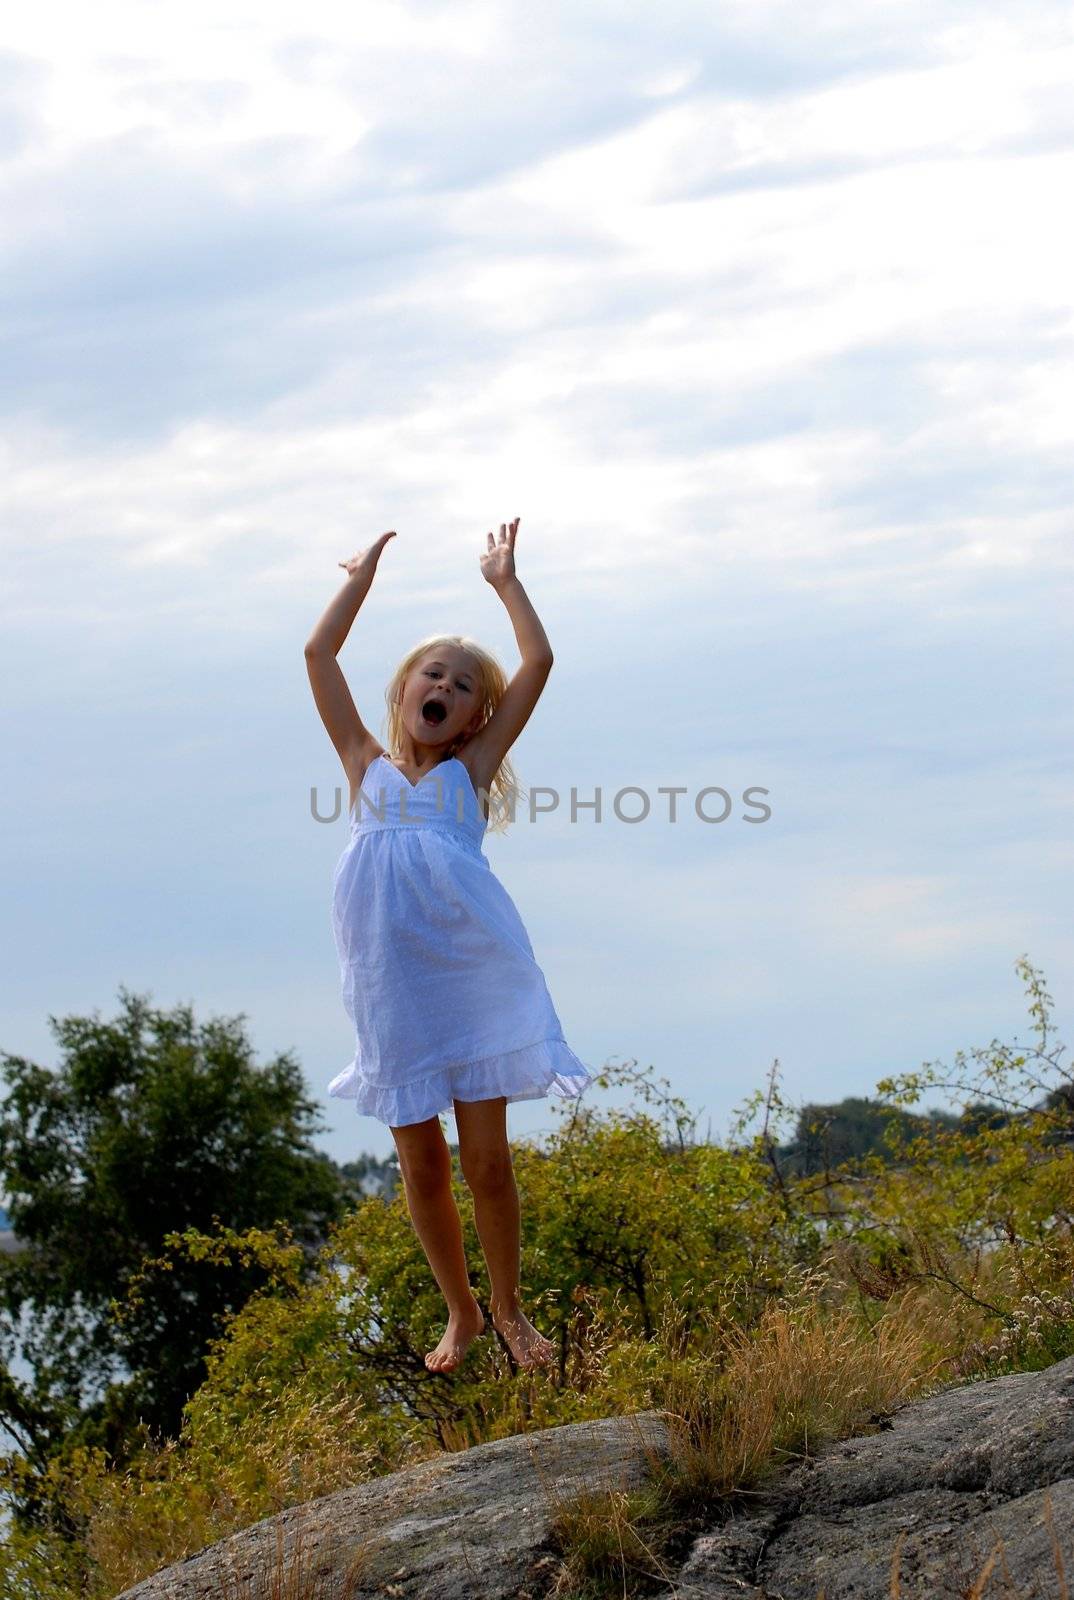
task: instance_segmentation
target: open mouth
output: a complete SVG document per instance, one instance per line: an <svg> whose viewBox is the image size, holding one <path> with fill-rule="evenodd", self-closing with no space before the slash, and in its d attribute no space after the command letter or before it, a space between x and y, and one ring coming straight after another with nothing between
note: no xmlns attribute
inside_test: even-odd
<svg viewBox="0 0 1074 1600"><path fill-rule="evenodd" d="M442 702L435 700L431 700L424 703L422 707L422 716L425 721L435 725L442 723L448 713Z"/></svg>

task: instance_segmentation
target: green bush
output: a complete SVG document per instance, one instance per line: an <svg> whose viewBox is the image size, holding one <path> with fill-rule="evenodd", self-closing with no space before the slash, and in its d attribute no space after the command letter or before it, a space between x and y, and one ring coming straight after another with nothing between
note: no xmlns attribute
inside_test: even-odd
<svg viewBox="0 0 1074 1600"><path fill-rule="evenodd" d="M781 1166L775 1131L788 1114L775 1076L745 1103L728 1145L700 1142L684 1105L635 1063L603 1073L599 1082L631 1091L630 1109L601 1111L574 1102L543 1145L519 1142L513 1152L522 1208L522 1288L527 1307L556 1343L552 1366L522 1373L493 1334L475 1341L462 1366L448 1376L429 1373L422 1358L443 1329L444 1307L401 1196L367 1198L337 1222L316 1254L283 1227L176 1230L129 1280L118 1316L138 1316L170 1274L213 1271L257 1280L203 1352L205 1379L185 1404L177 1438L144 1432L128 1460L94 1441L9 1470L9 1498L29 1504L13 1475L34 1479L48 1516L13 1527L0 1558L0 1584L38 1600L85 1594L98 1600L207 1542L276 1510L444 1450L564 1422L658 1406L683 1418L683 1481L709 1493L730 1492L748 1457L757 1473L810 1442L856 1424L875 1406L932 1383L1047 1362L1074 1349L1074 1307L1067 1296L1074 1259L1071 1105L1057 1047L1048 1047L1047 994L1026 961L1021 962L1041 1043L1034 1051L1000 1044L877 1086L890 1108L885 1154L869 1148L834 1166ZM972 1115L922 1123L904 1111L930 1086L972 1098ZM474 1292L485 1298L484 1266L467 1188L455 1177ZM989 1093L1003 1115L981 1114Z"/></svg>

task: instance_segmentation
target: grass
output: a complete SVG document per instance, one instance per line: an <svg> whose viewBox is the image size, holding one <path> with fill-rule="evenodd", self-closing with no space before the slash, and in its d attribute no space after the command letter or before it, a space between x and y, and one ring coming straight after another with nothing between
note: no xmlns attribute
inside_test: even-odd
<svg viewBox="0 0 1074 1600"><path fill-rule="evenodd" d="M109 1498L98 1501L86 1544L95 1566L94 1600L118 1593L147 1576L263 1519L370 1477L376 1454L362 1438L363 1409L346 1397L329 1394L276 1418L259 1415L229 1443L229 1456L209 1463L171 1442L146 1454L148 1464L134 1486L122 1477L107 1477L99 1487ZM301 1540L287 1558L295 1570L286 1589L279 1569L268 1588L266 1573L258 1573L252 1594L280 1600L313 1600L315 1592L298 1571L302 1559Z"/></svg>
<svg viewBox="0 0 1074 1600"><path fill-rule="evenodd" d="M665 1303L655 1335L659 1358L653 1403L666 1424L667 1451L656 1448L637 1427L641 1476L591 1476L585 1483L556 1484L532 1451L551 1518L551 1541L561 1560L549 1591L550 1600L606 1600L649 1595L673 1582L695 1537L742 1507L791 1463L808 1458L832 1441L876 1430L900 1403L965 1380L963 1310L931 1284L906 1285L871 1325L831 1268L806 1270L788 1291L765 1307L755 1326L748 1330L714 1312L703 1313L689 1325L675 1304ZM260 1578L260 1587L229 1592L225 1600L324 1600L351 1592L347 1587L326 1588L298 1554L280 1549L275 1567ZM966 1600L1022 1600L999 1541L976 1574L966 1572L961 1591ZM1046 1495L1045 1505L1060 1600L1070 1600L1063 1554ZM900 1534L891 1553L890 1594L896 1600L902 1595L901 1564L905 1534Z"/></svg>
<svg viewBox="0 0 1074 1600"><path fill-rule="evenodd" d="M976 1574L967 1573L963 1578L960 1593L962 1600L1011 1600L1028 1600L1026 1588L1018 1585L1008 1565L1003 1541L999 1540L990 1552L983 1565ZM1045 1516L1050 1536L1055 1573L1057 1579L1056 1600L1070 1600L1070 1593L1066 1578L1065 1564L1055 1527L1050 1494L1046 1492L1044 1498ZM906 1535L904 1530L898 1535L893 1548L890 1578L890 1594L893 1600L899 1600L902 1595L901 1576L901 1554ZM1035 1575L1031 1595L1040 1594ZM821 1588L815 1600L828 1600ZM997 1570L1000 1587L996 1584Z"/></svg>
<svg viewBox="0 0 1074 1600"><path fill-rule="evenodd" d="M553 1592L557 1600L597 1600L648 1595L672 1582L696 1535L714 1528L791 1463L814 1455L824 1443L873 1431L886 1420L895 1405L959 1381L957 1356L935 1357L936 1323L923 1317L912 1293L870 1326L826 1272L806 1272L796 1292L767 1305L756 1327L747 1331L709 1315L689 1330L672 1307L666 1311L656 1335L665 1356L657 1405L667 1423L668 1455L643 1447L644 1483L588 1484L572 1493L546 1486L554 1542L562 1562ZM996 1568L1006 1569L1001 1544L976 1578L968 1577L963 1592L968 1600L995 1595ZM1059 1541L1051 1529L1060 1596L1069 1600ZM893 1555L890 1595L900 1595L901 1536Z"/></svg>
<svg viewBox="0 0 1074 1600"><path fill-rule="evenodd" d="M1061 1292L1074 1252L1066 1250L1047 1272L1026 1277L1017 1261L922 1255L928 1274L867 1269L853 1256L834 1249L820 1268L791 1269L788 1286L749 1319L716 1282L710 1294L660 1298L653 1337L644 1338L599 1297L579 1288L564 1372L508 1373L491 1355L492 1382L443 1425L442 1448L457 1449L574 1420L657 1409L666 1423L667 1451L648 1447L639 1431L640 1476L572 1485L542 1480L549 1508L552 1545L560 1564L552 1592L558 1600L642 1596L672 1581L695 1537L744 1507L790 1464L812 1456L827 1442L874 1430L903 1401L1002 1369L1019 1370L1063 1353L1074 1336L1070 1301ZM345 1396L326 1395L299 1406L291 1394L278 1419L260 1410L234 1438L228 1432L220 1459L191 1452L181 1472L162 1450L158 1473L140 1480L136 1495L118 1478L91 1529L89 1547L100 1572L98 1600L251 1522L383 1471L364 1431L364 1412ZM297 1541L253 1573L236 1574L227 1600L315 1600L349 1592L326 1584ZM1004 1552L996 1549L985 1574L966 1576L964 1593L994 1596L1004 1576ZM1022 1293L1006 1337L997 1338L987 1307ZM1054 1542L1061 1595L1068 1595L1058 1540ZM900 1546L893 1554L891 1594L898 1595ZM687 1319L682 1297L701 1309Z"/></svg>
<svg viewBox="0 0 1074 1600"><path fill-rule="evenodd" d="M281 1528L276 1526L275 1550L259 1557L250 1571L238 1573L233 1555L231 1569L219 1592L222 1600L349 1600L355 1595L366 1565L365 1551L359 1551L343 1574L317 1566L313 1552L306 1548L304 1532L300 1524L293 1540L288 1544Z"/></svg>
<svg viewBox="0 0 1074 1600"><path fill-rule="evenodd" d="M573 1562L564 1564L549 1592L549 1600L605 1600L609 1596L628 1596L645 1592L636 1581L647 1575L655 1586L674 1581L675 1567L664 1559L677 1531L692 1531L676 1517L676 1496L654 1458L653 1480L639 1485L584 1488L562 1505L558 1531L570 1546ZM240 1574L233 1569L220 1591L221 1600L351 1600L359 1588L365 1564L364 1552L359 1551L344 1574L317 1569L313 1555L305 1549L301 1527L289 1546L278 1527L274 1552L261 1558L253 1571ZM1008 1566L1002 1541L998 1541L977 1574L966 1575L960 1592L965 1600L1025 1600L1025 1590L1017 1586ZM1064 1559L1054 1521L1050 1496L1046 1493L1044 1503L1054 1562L1057 1600L1071 1600ZM902 1600L901 1561L906 1531L902 1531L893 1545L889 1590L892 1600ZM827 1600L824 1588L817 1590L816 1600Z"/></svg>

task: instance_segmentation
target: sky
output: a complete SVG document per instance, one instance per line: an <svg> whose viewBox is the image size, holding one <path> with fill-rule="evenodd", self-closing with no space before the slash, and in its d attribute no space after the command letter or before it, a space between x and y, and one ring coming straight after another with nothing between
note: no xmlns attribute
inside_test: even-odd
<svg viewBox="0 0 1074 1600"><path fill-rule="evenodd" d="M1070 651L1074 20L1066 5L965 3L680 4L191 3L181 9L103 0L91 10L45 2L7 16L0 51L0 461L5 929L0 1050L57 1065L49 1016L119 1014L119 986L209 1017L243 1015L260 1062L291 1051L324 1115L318 1142L338 1160L392 1151L390 1129L324 1092L353 1053L330 924L331 875L346 842L344 773L313 705L301 647L345 576L338 563L395 528L340 659L363 720L385 738L385 688L402 653L433 630L471 634L512 670L519 658L508 616L478 568L488 531L518 516L517 569L556 653L546 690L510 756L523 784L552 791L558 806L485 841L487 858L520 910L569 1043L591 1069L634 1060L668 1082L716 1138L777 1061L782 1095L796 1104L873 1094L880 1078L1032 1031L1017 958L1041 970L1067 1039L1074 985ZM542 1137L567 1108L547 1098L509 1107L511 1137ZM725 821L706 821L695 802L706 787L731 796ZM685 789L673 822L661 788Z"/></svg>

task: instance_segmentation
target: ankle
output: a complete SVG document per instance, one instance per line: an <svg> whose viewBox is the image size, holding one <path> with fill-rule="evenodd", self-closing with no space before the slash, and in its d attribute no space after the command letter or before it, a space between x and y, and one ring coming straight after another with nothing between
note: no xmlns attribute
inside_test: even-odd
<svg viewBox="0 0 1074 1600"><path fill-rule="evenodd" d="M496 1318L501 1320L518 1315L521 1309L519 1293L517 1291L513 1293L490 1298L490 1312Z"/></svg>

